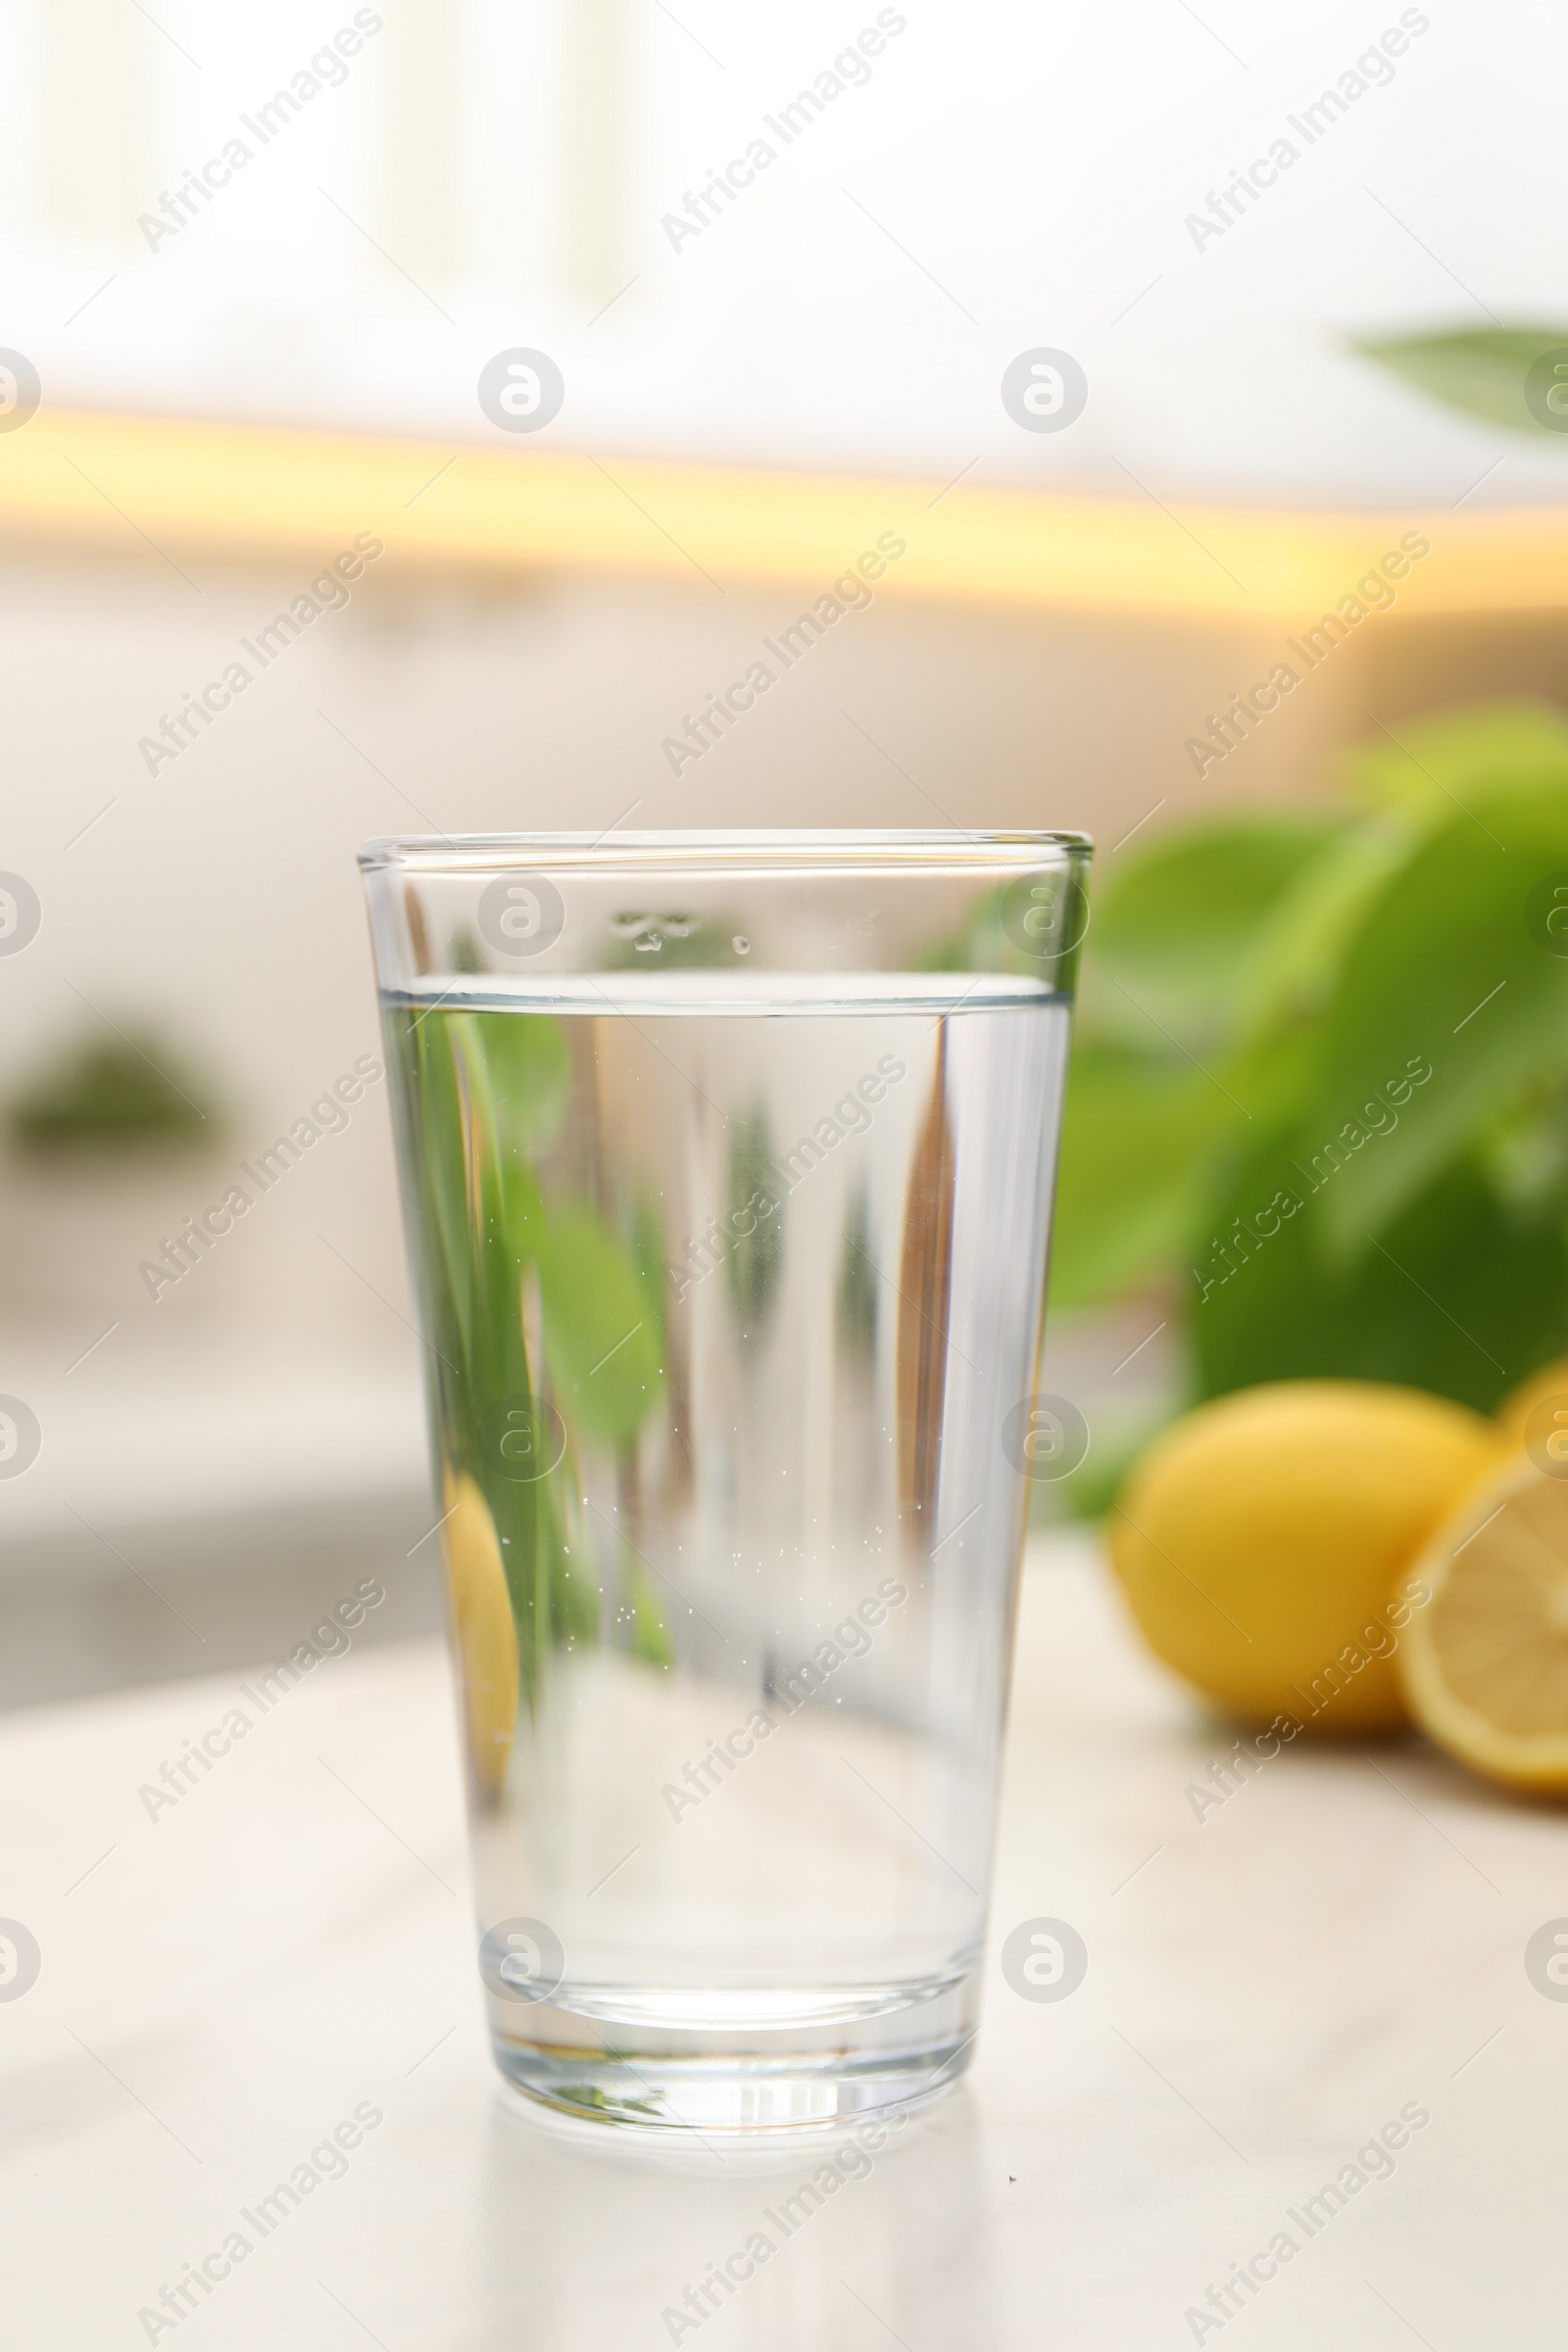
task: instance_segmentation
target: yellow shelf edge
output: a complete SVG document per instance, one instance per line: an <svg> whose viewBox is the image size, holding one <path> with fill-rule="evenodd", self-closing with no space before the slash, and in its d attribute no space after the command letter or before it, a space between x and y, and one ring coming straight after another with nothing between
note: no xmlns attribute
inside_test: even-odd
<svg viewBox="0 0 1568 2352"><path fill-rule="evenodd" d="M13 537L95 549L150 543L161 553L326 562L363 532L377 535L399 564L508 573L551 568L682 580L710 594L772 583L821 595L863 555L888 558L875 594L1059 611L1266 622L1332 614L1371 569L1412 534L1430 549L1393 584L1394 611L1406 616L1568 609L1568 506L1374 513L1279 512L895 479L800 474L664 461L87 412L45 411L0 441L0 523Z"/></svg>

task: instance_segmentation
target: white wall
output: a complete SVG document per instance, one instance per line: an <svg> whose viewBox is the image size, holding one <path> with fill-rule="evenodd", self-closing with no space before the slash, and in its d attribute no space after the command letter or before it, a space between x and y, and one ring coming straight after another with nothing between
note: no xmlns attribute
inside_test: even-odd
<svg viewBox="0 0 1568 2352"><path fill-rule="evenodd" d="M1114 8L851 3L777 12L689 0L672 10L621 0L417 0L256 12L210 0L18 0L0 26L0 218L8 258L6 338L31 356L52 403L398 427L497 442L474 398L480 367L502 347L543 346L565 372L567 404L545 437L564 447L742 455L758 461L1022 482L1385 504L1452 502L1491 467L1482 502L1561 496L1564 446L1451 416L1352 355L1355 335L1553 321L1562 312L1556 186L1567 24L1544 0L1256 10L1244 0L1125 0ZM1006 363L1037 346L1065 347L1088 372L1089 408L1061 434L1021 431L998 396ZM342 72L263 143L243 125L356 17L379 22ZM150 244L140 222L239 133L253 152L234 177ZM788 143L765 125L867 31L885 45ZM696 233L663 224L760 135L775 159ZM1283 140L1297 157L1221 229L1194 232L1211 198ZM1336 94L1321 133L1291 128L1326 90ZM1357 73L1387 32L1403 48Z"/></svg>

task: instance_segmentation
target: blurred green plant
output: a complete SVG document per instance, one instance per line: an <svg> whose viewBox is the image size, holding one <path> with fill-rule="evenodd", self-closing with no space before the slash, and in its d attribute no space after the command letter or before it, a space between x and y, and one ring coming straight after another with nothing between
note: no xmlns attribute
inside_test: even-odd
<svg viewBox="0 0 1568 2352"><path fill-rule="evenodd" d="M99 1039L96 1035L56 1059L12 1100L4 1113L5 1134L12 1147L25 1155L107 1159L127 1153L213 1142L221 1131L218 1109L201 1082L168 1042L153 1036Z"/></svg>
<svg viewBox="0 0 1568 2352"><path fill-rule="evenodd" d="M1460 709L1376 739L1351 757L1347 801L1335 812L1204 816L1102 869L1085 958L1056 1211L1052 1304L1058 1311L1156 1293L1185 1331L1195 1397L1292 1376L1344 1376L1405 1382L1488 1410L1522 1377L1568 1348L1568 721L1545 705L1500 704Z"/></svg>

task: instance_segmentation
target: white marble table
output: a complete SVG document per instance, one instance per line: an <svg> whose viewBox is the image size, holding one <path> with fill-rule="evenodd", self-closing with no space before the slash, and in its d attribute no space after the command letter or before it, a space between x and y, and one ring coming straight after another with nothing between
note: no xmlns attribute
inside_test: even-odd
<svg viewBox="0 0 1568 2352"><path fill-rule="evenodd" d="M820 2154L644 2161L610 2137L583 2148L520 2120L492 2078L474 1983L454 1732L443 1659L425 1643L328 1661L156 1820L137 1791L233 1703L233 1681L199 1682L12 1717L0 1725L0 1909L36 1936L42 1969L24 1996L0 2000L0 2254L6 2345L72 2352L138 2345L383 2352L628 2352L669 2344L843 2352L1186 2346L1476 2349L1560 2340L1562 2195L1568 2152L1568 2005L1534 1990L1522 1957L1531 1933L1568 1908L1568 1832L1561 1817L1497 1798L1420 1747L1284 1753L1201 1821L1185 1792L1228 1743L1138 1651L1087 1548L1058 1539L1028 1568L984 2027L973 2073L947 2102L908 2124L713 2315L678 2332L662 2316L812 2170ZM1033 2003L1009 1990L995 1956L1008 1928L1043 1914L1072 1922L1088 1943L1089 1975L1069 1999ZM302 2164L324 2177L264 2234L245 2214ZM217 2280L174 2325L138 2318L205 2257ZM1206 2293L1255 2259L1254 2284L1220 2323ZM1388 2124L1398 2153L1354 2161ZM236 2229L251 2249L222 2276Z"/></svg>

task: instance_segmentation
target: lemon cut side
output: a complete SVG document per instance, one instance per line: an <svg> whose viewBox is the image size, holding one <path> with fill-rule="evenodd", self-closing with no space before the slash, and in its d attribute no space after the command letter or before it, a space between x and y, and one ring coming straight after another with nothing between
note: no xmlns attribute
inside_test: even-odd
<svg viewBox="0 0 1568 2352"><path fill-rule="evenodd" d="M1481 1774L1517 1788L1568 1796L1568 1479L1547 1475L1530 1462L1519 1462L1487 1482L1436 1536L1413 1569L1433 1597L1413 1614L1396 1660L1410 1712L1433 1740Z"/></svg>

